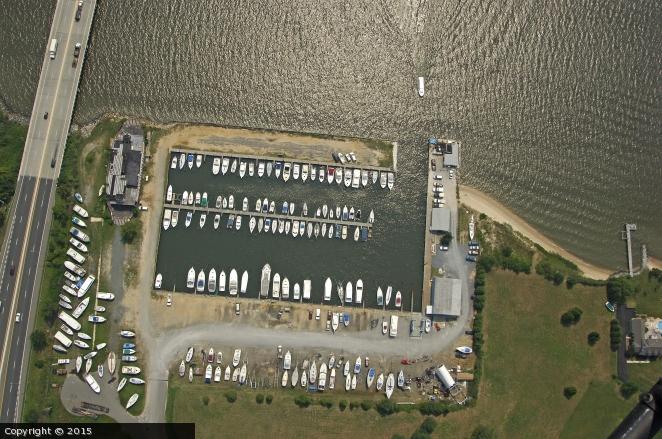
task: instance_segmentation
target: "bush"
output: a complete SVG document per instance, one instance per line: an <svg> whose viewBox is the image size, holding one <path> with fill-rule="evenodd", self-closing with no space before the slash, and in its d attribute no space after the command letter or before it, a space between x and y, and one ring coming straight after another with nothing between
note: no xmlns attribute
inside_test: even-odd
<svg viewBox="0 0 662 439"><path fill-rule="evenodd" d="M475 428L470 437L472 439L496 439L497 435L494 429L484 426L480 425Z"/></svg>
<svg viewBox="0 0 662 439"><path fill-rule="evenodd" d="M484 213L480 213L479 216L479 220L483 220L487 219L487 215Z"/></svg>
<svg viewBox="0 0 662 439"><path fill-rule="evenodd" d="M565 387L563 391L563 393L566 399L571 399L577 392L576 388L571 386L569 387Z"/></svg>
<svg viewBox="0 0 662 439"><path fill-rule="evenodd" d="M588 344L591 346L593 346L599 341L600 337L599 333L598 333L594 331L590 333L589 333L587 337Z"/></svg>
<svg viewBox="0 0 662 439"><path fill-rule="evenodd" d="M397 408L396 404L392 401L385 399L381 401L376 405L376 408L378 412L381 416L387 416L392 414L396 412Z"/></svg>
<svg viewBox="0 0 662 439"><path fill-rule="evenodd" d="M493 267L496 263L496 258L493 256L489 254L483 254L478 260L477 267L481 267L484 271L489 273Z"/></svg>
<svg viewBox="0 0 662 439"><path fill-rule="evenodd" d="M237 395L236 391L226 391L224 395L229 403L234 403L237 399Z"/></svg>
<svg viewBox="0 0 662 439"><path fill-rule="evenodd" d="M429 417L424 420L419 429L420 430L430 434L434 431L437 425L437 421L432 418Z"/></svg>
<svg viewBox="0 0 662 439"><path fill-rule="evenodd" d="M202 399L203 405L208 406L208 405L210 401L209 397L208 396L204 396Z"/></svg>
<svg viewBox="0 0 662 439"><path fill-rule="evenodd" d="M634 288L631 280L625 277L621 277L617 278L610 278L607 282L607 297L610 302L614 304L624 304L627 298L634 293Z"/></svg>
<svg viewBox="0 0 662 439"><path fill-rule="evenodd" d="M435 416L445 415L449 413L449 408L447 404L440 402L434 402L428 401L430 402L424 402L419 404L419 411L422 415L427 416Z"/></svg>
<svg viewBox="0 0 662 439"><path fill-rule="evenodd" d="M264 395L260 393L259 392L256 396L256 401L258 404L262 404L264 401Z"/></svg>
<svg viewBox="0 0 662 439"><path fill-rule="evenodd" d="M34 366L39 369L42 369L44 367L45 363L43 359L39 359L35 361Z"/></svg>
<svg viewBox="0 0 662 439"><path fill-rule="evenodd" d="M319 402L320 405L328 409L332 408L333 404L333 402L327 398L321 398Z"/></svg>
<svg viewBox="0 0 662 439"><path fill-rule="evenodd" d="M417 430L412 434L411 439L429 439L430 437L430 435L420 430Z"/></svg>
<svg viewBox="0 0 662 439"><path fill-rule="evenodd" d="M312 400L309 396L305 395L298 395L295 399L295 404L301 408L305 408L309 406L312 402Z"/></svg>
<svg viewBox="0 0 662 439"><path fill-rule="evenodd" d="M637 385L631 382L624 382L620 387L620 392L622 396L624 399L628 399L633 395L638 392L639 389Z"/></svg>
<svg viewBox="0 0 662 439"><path fill-rule="evenodd" d="M361 408L365 411L366 411L370 410L373 406L373 405L372 401L368 400L365 400L361 402Z"/></svg>
<svg viewBox="0 0 662 439"><path fill-rule="evenodd" d="M575 276L571 275L569 275L566 280L566 286L568 289L572 289L575 285L577 283L577 279Z"/></svg>
<svg viewBox="0 0 662 439"><path fill-rule="evenodd" d="M446 246L450 245L451 242L453 237L451 236L453 235L448 232L443 232L443 233L440 240L440 244L444 246Z"/></svg>
<svg viewBox="0 0 662 439"><path fill-rule="evenodd" d="M267 404L271 404L273 400L273 396L270 394L269 393L266 397L266 402Z"/></svg>
<svg viewBox="0 0 662 439"><path fill-rule="evenodd" d="M616 351L619 348L621 340L621 328L619 322L615 319L613 319L610 324L610 347L612 351Z"/></svg>
<svg viewBox="0 0 662 439"><path fill-rule="evenodd" d="M121 238L123 243L128 244L132 244L135 240L138 235L140 225L139 221L135 220L130 221L121 227Z"/></svg>
<svg viewBox="0 0 662 439"><path fill-rule="evenodd" d="M346 400L340 400L339 403L339 407L340 411L344 411L347 407L348 404Z"/></svg>
<svg viewBox="0 0 662 439"><path fill-rule="evenodd" d="M27 413L24 418L25 422L31 423L35 423L39 421L39 414L36 409L32 408Z"/></svg>
<svg viewBox="0 0 662 439"><path fill-rule="evenodd" d="M43 330L36 330L32 332L30 339L31 339L32 348L36 351L41 351L46 348L47 344L48 344L46 334Z"/></svg>
<svg viewBox="0 0 662 439"><path fill-rule="evenodd" d="M561 317L561 321L562 325L567 326L573 325L579 322L583 313L582 309L575 307L564 313Z"/></svg>

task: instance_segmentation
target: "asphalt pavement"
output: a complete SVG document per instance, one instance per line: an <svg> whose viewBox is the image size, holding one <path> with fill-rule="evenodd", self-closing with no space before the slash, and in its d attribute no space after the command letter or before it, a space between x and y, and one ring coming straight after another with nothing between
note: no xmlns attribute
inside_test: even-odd
<svg viewBox="0 0 662 439"><path fill-rule="evenodd" d="M0 386L1 390L0 422L19 422L25 384L24 375L28 365L29 351L28 341L34 320L51 218L51 208L54 198L55 182L59 173L71 119L96 0L85 0L81 21L74 21L77 2L69 0L59 0L54 15L50 34L46 42L43 62L20 168L17 186L7 221L8 227L6 238L3 243L0 267L0 326L3 337L0 341ZM59 41L55 59L50 58L48 50L53 37ZM82 46L77 62L74 66L74 46L79 41ZM16 321L18 312L21 318Z"/></svg>

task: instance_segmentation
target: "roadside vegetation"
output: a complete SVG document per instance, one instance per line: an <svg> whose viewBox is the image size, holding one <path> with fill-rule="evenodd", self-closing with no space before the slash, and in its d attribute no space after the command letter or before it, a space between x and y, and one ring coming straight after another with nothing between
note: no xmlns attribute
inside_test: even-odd
<svg viewBox="0 0 662 439"><path fill-rule="evenodd" d="M0 157L3 157L0 161L0 237L4 235L4 224L10 202L15 190L23 150L27 133L27 126L14 122L9 121L6 115L0 112Z"/></svg>
<svg viewBox="0 0 662 439"><path fill-rule="evenodd" d="M27 374L23 411L23 420L37 422L89 422L93 419L70 415L64 408L59 399L61 386L65 377L54 373L59 366L52 366L61 355L57 355L50 347L53 335L59 326L58 314L58 297L60 293L68 243L72 208L74 203L73 194L77 192L93 194L93 198L86 197L85 207L92 216L106 218L105 222L97 223L88 222L87 231L91 240L87 257L90 262L88 266L91 273L96 273L97 265L103 244L110 241L112 228L103 223L109 221L104 202L96 202L98 177L105 174L105 149L121 124L121 121L105 120L98 124L88 138L75 133L70 135L67 141L61 172L58 180L53 210L51 227L45 260L33 333L31 338L32 346ZM95 142L94 154L101 157L87 163L83 162L83 153L85 146ZM97 340L107 341L109 323L96 326ZM92 324L86 321L81 321L82 331L92 334ZM106 288L106 279L99 279L100 288ZM45 349L41 349L42 334L46 340ZM108 422L110 418L100 417L99 421Z"/></svg>

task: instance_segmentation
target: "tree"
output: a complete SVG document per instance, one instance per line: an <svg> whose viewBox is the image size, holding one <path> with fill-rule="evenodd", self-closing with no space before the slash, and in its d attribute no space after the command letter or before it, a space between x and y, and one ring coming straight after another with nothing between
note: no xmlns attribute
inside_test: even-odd
<svg viewBox="0 0 662 439"><path fill-rule="evenodd" d="M333 402L330 399L326 398L322 398L319 400L319 404L324 407L328 409L329 409L333 406Z"/></svg>
<svg viewBox="0 0 662 439"><path fill-rule="evenodd" d="M421 430L429 434L431 434L435 429L437 425L437 424L436 420L430 417L427 417L423 422L419 428Z"/></svg>
<svg viewBox="0 0 662 439"><path fill-rule="evenodd" d="M383 416L387 416L392 414L396 412L397 408L394 402L387 399L385 399L381 401L376 405L376 408L379 414Z"/></svg>
<svg viewBox="0 0 662 439"><path fill-rule="evenodd" d="M617 278L610 278L607 282L607 297L610 302L616 304L621 304L625 303L626 299L634 293L634 287L630 279L623 277Z"/></svg>
<svg viewBox="0 0 662 439"><path fill-rule="evenodd" d="M348 404L346 400L340 400L339 403L339 407L340 411L344 411L347 407Z"/></svg>
<svg viewBox="0 0 662 439"><path fill-rule="evenodd" d="M298 395L295 399L295 404L301 408L305 408L309 406L312 402L312 399L306 395Z"/></svg>
<svg viewBox="0 0 662 439"><path fill-rule="evenodd" d="M264 401L264 395L260 393L259 392L256 396L256 401L258 404L262 404Z"/></svg>
<svg viewBox="0 0 662 439"><path fill-rule="evenodd" d="M480 213L479 216L479 220L483 220L487 219L487 215L484 213Z"/></svg>
<svg viewBox="0 0 662 439"><path fill-rule="evenodd" d="M637 385L631 382L626 382L622 384L620 388L620 392L623 397L623 398L628 399L633 395L638 392L639 389Z"/></svg>
<svg viewBox="0 0 662 439"><path fill-rule="evenodd" d="M267 404L271 404L273 400L273 396L270 394L269 393L266 397L266 400Z"/></svg>
<svg viewBox="0 0 662 439"><path fill-rule="evenodd" d="M561 317L561 322L564 326L568 326L573 325L579 322L583 313L582 309L575 307L565 312Z"/></svg>
<svg viewBox="0 0 662 439"><path fill-rule="evenodd" d="M236 391L226 391L224 395L229 403L234 403L237 399L237 395Z"/></svg>
<svg viewBox="0 0 662 439"><path fill-rule="evenodd" d="M480 425L475 428L470 437L470 439L496 439L497 435L494 429L481 425Z"/></svg>
<svg viewBox="0 0 662 439"><path fill-rule="evenodd" d="M444 246L448 246L451 242L453 237L449 232L443 232L443 233L440 239L440 244Z"/></svg>
<svg viewBox="0 0 662 439"><path fill-rule="evenodd" d="M34 350L38 352L44 350L48 343L46 335L43 330L34 330L31 335L31 343Z"/></svg>
<svg viewBox="0 0 662 439"><path fill-rule="evenodd" d="M563 393L566 399L571 399L577 392L576 388L571 386L564 388Z"/></svg>
<svg viewBox="0 0 662 439"><path fill-rule="evenodd" d="M361 402L361 408L365 411L367 411L371 409L373 405L372 401L368 400L365 400Z"/></svg>
<svg viewBox="0 0 662 439"><path fill-rule="evenodd" d="M619 322L615 319L613 319L610 324L610 347L612 351L616 351L619 348L621 340L621 328Z"/></svg>
<svg viewBox="0 0 662 439"><path fill-rule="evenodd" d="M590 333L589 333L587 337L588 344L591 346L593 346L599 341L600 337L599 333L598 333L594 331Z"/></svg>
<svg viewBox="0 0 662 439"><path fill-rule="evenodd" d="M564 278L564 274L559 271L555 271L552 276L553 283L556 285L560 285L563 282Z"/></svg>

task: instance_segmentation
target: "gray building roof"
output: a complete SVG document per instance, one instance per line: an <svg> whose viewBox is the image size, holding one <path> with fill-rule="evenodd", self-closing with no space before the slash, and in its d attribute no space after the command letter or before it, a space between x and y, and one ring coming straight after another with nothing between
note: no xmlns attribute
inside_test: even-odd
<svg viewBox="0 0 662 439"><path fill-rule="evenodd" d="M461 283L460 279L433 277L432 302L432 315L437 315L453 317L459 317L461 313Z"/></svg>
<svg viewBox="0 0 662 439"><path fill-rule="evenodd" d="M430 225L430 231L437 232L443 232L441 231L449 232L451 229L451 213L449 208L445 207L438 208L432 208L432 215Z"/></svg>
<svg viewBox="0 0 662 439"><path fill-rule="evenodd" d="M642 318L633 318L630 322L630 331L632 334L632 347L635 354L639 356L650 357L658 357L662 356L662 339L659 335L650 337L652 336L646 333L646 326Z"/></svg>
<svg viewBox="0 0 662 439"><path fill-rule="evenodd" d="M122 128L111 146L111 157L106 180L106 191L108 202L111 206L137 206L139 197L142 174L144 143L144 136L141 126L127 123Z"/></svg>
<svg viewBox="0 0 662 439"><path fill-rule="evenodd" d="M451 167L459 168L460 164L460 147L459 143L455 142L450 142L445 145L444 166Z"/></svg>

